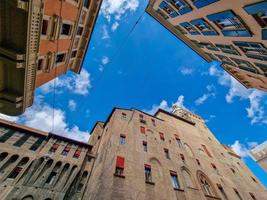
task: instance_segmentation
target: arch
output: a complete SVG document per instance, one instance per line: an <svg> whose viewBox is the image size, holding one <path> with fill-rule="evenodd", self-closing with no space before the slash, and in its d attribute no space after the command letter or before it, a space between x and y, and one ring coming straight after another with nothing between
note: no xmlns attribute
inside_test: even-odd
<svg viewBox="0 0 267 200"><path fill-rule="evenodd" d="M194 154L190 146L186 143L184 143L184 146L187 153L190 157L194 157Z"/></svg>
<svg viewBox="0 0 267 200"><path fill-rule="evenodd" d="M36 180L38 183L38 180L41 180L46 171L51 167L54 161L51 159L49 159L45 164L41 171L38 175L34 181L35 184Z"/></svg>
<svg viewBox="0 0 267 200"><path fill-rule="evenodd" d="M23 157L17 165L16 165L8 176L8 177L5 178L15 179L23 170L25 166L28 162L29 161L29 157Z"/></svg>
<svg viewBox="0 0 267 200"><path fill-rule="evenodd" d="M29 195L28 195L24 197L23 196L22 200L34 200L33 196Z"/></svg>
<svg viewBox="0 0 267 200"><path fill-rule="evenodd" d="M6 152L2 152L0 155L0 162L4 160L8 155L8 153Z"/></svg>
<svg viewBox="0 0 267 200"><path fill-rule="evenodd" d="M25 179L24 183L29 183L27 182L31 183L35 181L35 178L34 180L32 179L34 176L34 175L40 166L42 166L43 163L45 159L44 157L40 157L39 159L34 159L36 160L32 161L32 163L29 169L28 167L28 170L30 170L26 173L29 174Z"/></svg>
<svg viewBox="0 0 267 200"><path fill-rule="evenodd" d="M195 183L192 176L191 172L185 167L183 167L181 168L183 177L184 178L186 187L195 188Z"/></svg>
<svg viewBox="0 0 267 200"><path fill-rule="evenodd" d="M79 166L75 165L71 168L71 170L68 175L68 178L67 178L65 183L64 184L63 188L65 188L68 182L69 182L72 175L75 170L75 169Z"/></svg>
<svg viewBox="0 0 267 200"><path fill-rule="evenodd" d="M152 171L153 175L152 173L153 177L159 176L158 177L159 180L163 180L163 171L161 162L155 157L152 157L148 160L150 161L148 162L152 164Z"/></svg>
<svg viewBox="0 0 267 200"><path fill-rule="evenodd" d="M201 171L197 171L197 178L200 185L203 193L204 193L205 196L210 196L217 197L218 195L215 189L215 188L209 178Z"/></svg>
<svg viewBox="0 0 267 200"><path fill-rule="evenodd" d="M88 171L84 171L81 178L77 188L77 192L81 192L85 184L86 184L86 180L88 175Z"/></svg>
<svg viewBox="0 0 267 200"><path fill-rule="evenodd" d="M55 184L56 186L59 182L59 185L63 177L65 177L66 173L68 170L70 166L69 162L68 164L67 162L63 167L63 168L56 183Z"/></svg>
<svg viewBox="0 0 267 200"><path fill-rule="evenodd" d="M10 165L16 161L19 157L19 155L15 154L17 155L12 155L8 160L8 162L7 160L1 168L0 167L0 172L2 172Z"/></svg>
<svg viewBox="0 0 267 200"><path fill-rule="evenodd" d="M57 175L58 174L61 167L62 163L61 161L58 161L55 165L53 169L48 176L45 183L51 185L54 183Z"/></svg>

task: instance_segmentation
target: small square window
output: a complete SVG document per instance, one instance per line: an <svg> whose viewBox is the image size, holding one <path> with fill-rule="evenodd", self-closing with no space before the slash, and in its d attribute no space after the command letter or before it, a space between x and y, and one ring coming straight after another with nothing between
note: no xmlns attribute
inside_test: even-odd
<svg viewBox="0 0 267 200"><path fill-rule="evenodd" d="M77 34L78 35L82 35L83 29L83 27L78 27Z"/></svg>
<svg viewBox="0 0 267 200"><path fill-rule="evenodd" d="M75 58L77 54L77 50L73 51L72 50L71 57L71 58Z"/></svg>
<svg viewBox="0 0 267 200"><path fill-rule="evenodd" d="M58 54L56 57L56 63L59 63L64 62L65 58L65 53L60 53L62 54Z"/></svg>
<svg viewBox="0 0 267 200"><path fill-rule="evenodd" d="M43 69L44 59L39 59L38 62L37 70L39 71Z"/></svg>
<svg viewBox="0 0 267 200"><path fill-rule="evenodd" d="M61 31L61 34L64 35L69 36L71 34L72 26L69 24L67 24L63 23Z"/></svg>

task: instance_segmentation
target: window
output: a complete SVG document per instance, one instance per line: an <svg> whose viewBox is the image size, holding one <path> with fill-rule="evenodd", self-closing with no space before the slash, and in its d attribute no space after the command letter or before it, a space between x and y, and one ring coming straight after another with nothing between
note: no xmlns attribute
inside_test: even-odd
<svg viewBox="0 0 267 200"><path fill-rule="evenodd" d="M178 146L180 148L182 148L182 144L180 138L178 137L180 136L175 134L175 138Z"/></svg>
<svg viewBox="0 0 267 200"><path fill-rule="evenodd" d="M212 156L205 145L202 144L202 146L207 155L212 158Z"/></svg>
<svg viewBox="0 0 267 200"><path fill-rule="evenodd" d="M164 1L162 1L159 6L159 7L167 13L169 17L174 18L178 16L178 14L169 4Z"/></svg>
<svg viewBox="0 0 267 200"><path fill-rule="evenodd" d="M201 8L207 6L211 4L220 1L218 0L192 0L194 5L198 8Z"/></svg>
<svg viewBox="0 0 267 200"><path fill-rule="evenodd" d="M147 142L145 141L143 141L143 146L144 152L147 152L148 150L147 146Z"/></svg>
<svg viewBox="0 0 267 200"><path fill-rule="evenodd" d="M230 168L233 174L235 174L237 172L232 168Z"/></svg>
<svg viewBox="0 0 267 200"><path fill-rule="evenodd" d="M71 57L71 58L75 58L77 54L77 50L73 51L72 50Z"/></svg>
<svg viewBox="0 0 267 200"><path fill-rule="evenodd" d="M123 177L124 167L124 157L118 156L117 155L116 166L115 171L115 175L118 176Z"/></svg>
<svg viewBox="0 0 267 200"><path fill-rule="evenodd" d="M212 60L219 61L219 59L214 55L210 53L204 53L212 59Z"/></svg>
<svg viewBox="0 0 267 200"><path fill-rule="evenodd" d="M222 200L228 200L228 198L223 188L220 184L217 184L217 188L218 188L220 192L222 197L223 197Z"/></svg>
<svg viewBox="0 0 267 200"><path fill-rule="evenodd" d="M64 62L65 58L65 53L59 53L58 55L57 53L56 59L56 63L60 63Z"/></svg>
<svg viewBox="0 0 267 200"><path fill-rule="evenodd" d="M45 139L43 138L38 138L35 142L30 148L30 150L35 151L38 149Z"/></svg>
<svg viewBox="0 0 267 200"><path fill-rule="evenodd" d="M45 59L41 58L39 60L38 58L38 63L37 70L39 71L43 69L44 65L44 60Z"/></svg>
<svg viewBox="0 0 267 200"><path fill-rule="evenodd" d="M186 143L184 143L184 146L187 153L190 157L194 157L193 151L192 150L190 146Z"/></svg>
<svg viewBox="0 0 267 200"><path fill-rule="evenodd" d="M220 60L222 63L227 64L232 66L236 66L232 61L231 59L225 56L217 54L215 54Z"/></svg>
<svg viewBox="0 0 267 200"><path fill-rule="evenodd" d="M58 150L59 144L58 143L54 143L50 149L48 153L51 153L49 154L56 152L57 148Z"/></svg>
<svg viewBox="0 0 267 200"><path fill-rule="evenodd" d="M78 35L82 35L83 29L83 27L78 27L77 34Z"/></svg>
<svg viewBox="0 0 267 200"><path fill-rule="evenodd" d="M197 158L196 160L197 164L200 166L201 165L199 160Z"/></svg>
<svg viewBox="0 0 267 200"><path fill-rule="evenodd" d="M23 135L19 140L14 143L14 146L20 147L21 146L30 138L30 135L26 134L23 134Z"/></svg>
<svg viewBox="0 0 267 200"><path fill-rule="evenodd" d="M216 46L211 43L207 42L199 42L199 46L202 48L204 48L204 47L209 50L215 51L219 51L219 50Z"/></svg>
<svg viewBox="0 0 267 200"><path fill-rule="evenodd" d="M240 54L236 48L235 49L233 45L216 44L216 47L220 48L221 51L225 53L236 55L240 55Z"/></svg>
<svg viewBox="0 0 267 200"><path fill-rule="evenodd" d="M164 153L166 158L169 159L170 159L169 150L165 148L164 149Z"/></svg>
<svg viewBox="0 0 267 200"><path fill-rule="evenodd" d="M156 123L154 119L151 119L152 125L155 126L156 126Z"/></svg>
<svg viewBox="0 0 267 200"><path fill-rule="evenodd" d="M157 9L157 11L156 11L160 16L166 20L170 17L161 10L162 9Z"/></svg>
<svg viewBox="0 0 267 200"><path fill-rule="evenodd" d="M126 143L126 139L125 141L126 136L123 134L121 134L120 137L119 144L123 145L124 144Z"/></svg>
<svg viewBox="0 0 267 200"><path fill-rule="evenodd" d="M73 156L75 158L79 158L81 153L81 148L79 146L78 150L77 148Z"/></svg>
<svg viewBox="0 0 267 200"><path fill-rule="evenodd" d="M267 40L267 28L266 30L267 24L267 2L265 1L263 1L261 2L246 6L244 8L248 14L252 15L259 25L260 25L262 29L263 27L262 32L262 38L263 40Z"/></svg>
<svg viewBox="0 0 267 200"><path fill-rule="evenodd" d="M266 77L267 77L267 65L259 63L253 63L262 70Z"/></svg>
<svg viewBox="0 0 267 200"><path fill-rule="evenodd" d="M145 134L145 127L140 126L142 127L140 127L140 132L143 134Z"/></svg>
<svg viewBox="0 0 267 200"><path fill-rule="evenodd" d="M127 114L126 113L122 113L121 115L121 119L125 120L127 116Z"/></svg>
<svg viewBox="0 0 267 200"><path fill-rule="evenodd" d="M5 142L11 137L12 137L15 132L14 130L9 130L8 128L8 131L1 136L0 139L0 143L4 143Z"/></svg>
<svg viewBox="0 0 267 200"><path fill-rule="evenodd" d="M246 25L245 25L243 21L241 21L240 17L236 15L235 14L232 10L228 10L226 11L210 15L207 16L207 18L215 23L221 30L221 31L224 36L237 37L248 37L252 36Z"/></svg>
<svg viewBox="0 0 267 200"><path fill-rule="evenodd" d="M211 186L209 182L204 176L200 176L200 182L203 193L207 196L213 196L213 194Z"/></svg>
<svg viewBox="0 0 267 200"><path fill-rule="evenodd" d="M175 26L175 27L179 32L183 34L187 34L187 32L182 28L178 25Z"/></svg>
<svg viewBox="0 0 267 200"><path fill-rule="evenodd" d="M193 27L194 26L187 22L183 22L185 23L180 23L180 25L184 28L192 35L200 35L200 33L195 29L197 28Z"/></svg>
<svg viewBox="0 0 267 200"><path fill-rule="evenodd" d="M15 179L22 170L22 168L20 167L15 167L8 177L8 178L13 179Z"/></svg>
<svg viewBox="0 0 267 200"><path fill-rule="evenodd" d="M68 36L71 35L72 27L70 24L63 23L62 25L61 34L62 35Z"/></svg>
<svg viewBox="0 0 267 200"><path fill-rule="evenodd" d="M247 57L256 59L261 60L267 61L267 50L265 46L263 44L254 42L234 42L234 44L240 48L246 55Z"/></svg>
<svg viewBox="0 0 267 200"><path fill-rule="evenodd" d="M251 177L252 180L256 183L257 183L257 180L253 177Z"/></svg>
<svg viewBox="0 0 267 200"><path fill-rule="evenodd" d="M140 123L146 124L146 120L145 122L144 117L142 114L139 114L139 117Z"/></svg>
<svg viewBox="0 0 267 200"><path fill-rule="evenodd" d="M185 158L183 154L180 154L180 157L183 162L185 162Z"/></svg>
<svg viewBox="0 0 267 200"><path fill-rule="evenodd" d="M253 193L249 192L250 195L253 200L256 200L256 198Z"/></svg>
<svg viewBox="0 0 267 200"><path fill-rule="evenodd" d="M84 7L89 8L89 7L91 0L85 0L84 3Z"/></svg>
<svg viewBox="0 0 267 200"><path fill-rule="evenodd" d="M152 179L151 166L146 164L144 166L145 178L145 182L150 183L152 183Z"/></svg>
<svg viewBox="0 0 267 200"><path fill-rule="evenodd" d="M62 155L66 156L69 152L71 149L71 145L69 144L67 144L63 150L61 154Z"/></svg>
<svg viewBox="0 0 267 200"><path fill-rule="evenodd" d="M46 35L47 34L49 21L45 19L43 19L42 24L42 33L41 31L42 35Z"/></svg>
<svg viewBox="0 0 267 200"><path fill-rule="evenodd" d="M256 68L254 68L254 66L249 62L244 60L233 58L231 58L238 66L240 69L251 72L252 73L258 74L258 72Z"/></svg>
<svg viewBox="0 0 267 200"><path fill-rule="evenodd" d="M178 13L181 15L185 14L192 11L192 9L188 3L184 0L166 0L166 2L167 2L177 9Z"/></svg>
<svg viewBox="0 0 267 200"><path fill-rule="evenodd" d="M234 188L235 193L239 200L243 200L243 199L240 194L236 188Z"/></svg>
<svg viewBox="0 0 267 200"><path fill-rule="evenodd" d="M160 138L163 142L165 140L164 135L164 133L160 132L159 133Z"/></svg>
<svg viewBox="0 0 267 200"><path fill-rule="evenodd" d="M56 177L57 173L52 171L49 175L45 183L49 185L51 185L54 181Z"/></svg>
<svg viewBox="0 0 267 200"><path fill-rule="evenodd" d="M187 170L183 169L182 172L185 182L187 187L192 188L194 187L193 181L191 176L189 172Z"/></svg>
<svg viewBox="0 0 267 200"><path fill-rule="evenodd" d="M180 189L180 185L177 174L175 171L170 171L171 180L173 188L176 189Z"/></svg>
<svg viewBox="0 0 267 200"><path fill-rule="evenodd" d="M218 34L212 26L207 22L203 19L196 19L190 22L190 23L194 25L195 25L195 26L203 35L208 36L218 35Z"/></svg>

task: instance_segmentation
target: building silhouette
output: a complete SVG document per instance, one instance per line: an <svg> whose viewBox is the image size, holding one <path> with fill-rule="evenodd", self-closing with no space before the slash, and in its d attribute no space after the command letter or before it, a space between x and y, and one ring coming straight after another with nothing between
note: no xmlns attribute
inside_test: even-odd
<svg viewBox="0 0 267 200"><path fill-rule="evenodd" d="M83 61L94 27L101 3L101 0L1 0L0 3L0 113L16 116L22 114L26 108L32 105L34 97L34 92L36 88L60 75L65 73L69 70L80 73Z"/></svg>
<svg viewBox="0 0 267 200"><path fill-rule="evenodd" d="M135 109L114 108L105 122L97 122L91 132L91 136L88 143L79 142L57 135L40 131L0 119L0 199L7 200L59 200L63 199L109 200L174 200L178 199L185 200L267 200L267 190L246 166L240 158L228 147L220 143L210 131L202 118L190 112L175 106L173 112L158 110L154 116Z"/></svg>
<svg viewBox="0 0 267 200"><path fill-rule="evenodd" d="M149 0L146 11L154 18L172 33L207 61L218 61L222 63L221 67L233 77L247 88L256 88L260 90L267 91L267 10L267 0L174 0Z"/></svg>

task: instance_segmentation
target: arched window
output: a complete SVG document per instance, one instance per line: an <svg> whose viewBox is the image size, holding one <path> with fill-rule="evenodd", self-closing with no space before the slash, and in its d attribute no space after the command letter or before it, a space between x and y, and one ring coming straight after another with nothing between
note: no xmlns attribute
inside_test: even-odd
<svg viewBox="0 0 267 200"><path fill-rule="evenodd" d="M185 169L182 169L182 174L185 181L185 183L187 187L194 188L194 185L191 174Z"/></svg>
<svg viewBox="0 0 267 200"><path fill-rule="evenodd" d="M203 192L206 196L210 196L214 197L218 195L216 193L214 189L214 188L211 183L207 176L202 172L198 171L197 175L199 183L200 183L201 187L201 188Z"/></svg>
<svg viewBox="0 0 267 200"><path fill-rule="evenodd" d="M80 180L80 182L77 188L77 192L81 192L83 188L86 183L87 175L88 177L88 172L86 171L84 171L82 176Z"/></svg>
<svg viewBox="0 0 267 200"><path fill-rule="evenodd" d="M8 153L6 152L4 152L0 154L0 162L4 160L8 155Z"/></svg>
<svg viewBox="0 0 267 200"><path fill-rule="evenodd" d="M7 178L14 179L16 178L23 169L27 163L28 163L29 159L28 157L24 157L12 171Z"/></svg>
<svg viewBox="0 0 267 200"><path fill-rule="evenodd" d="M194 157L193 151L192 150L190 146L186 143L184 143L184 146L186 151L190 157Z"/></svg>
<svg viewBox="0 0 267 200"><path fill-rule="evenodd" d="M49 185L52 185L54 182L59 171L62 164L60 161L58 162L57 162L51 173L49 175L45 183Z"/></svg>
<svg viewBox="0 0 267 200"><path fill-rule="evenodd" d="M29 195L27 197L26 195L23 199L22 197L22 200L34 200L33 196Z"/></svg>
<svg viewBox="0 0 267 200"><path fill-rule="evenodd" d="M16 161L19 157L18 155L12 155L2 166L0 169L0 173L4 173L6 168Z"/></svg>

